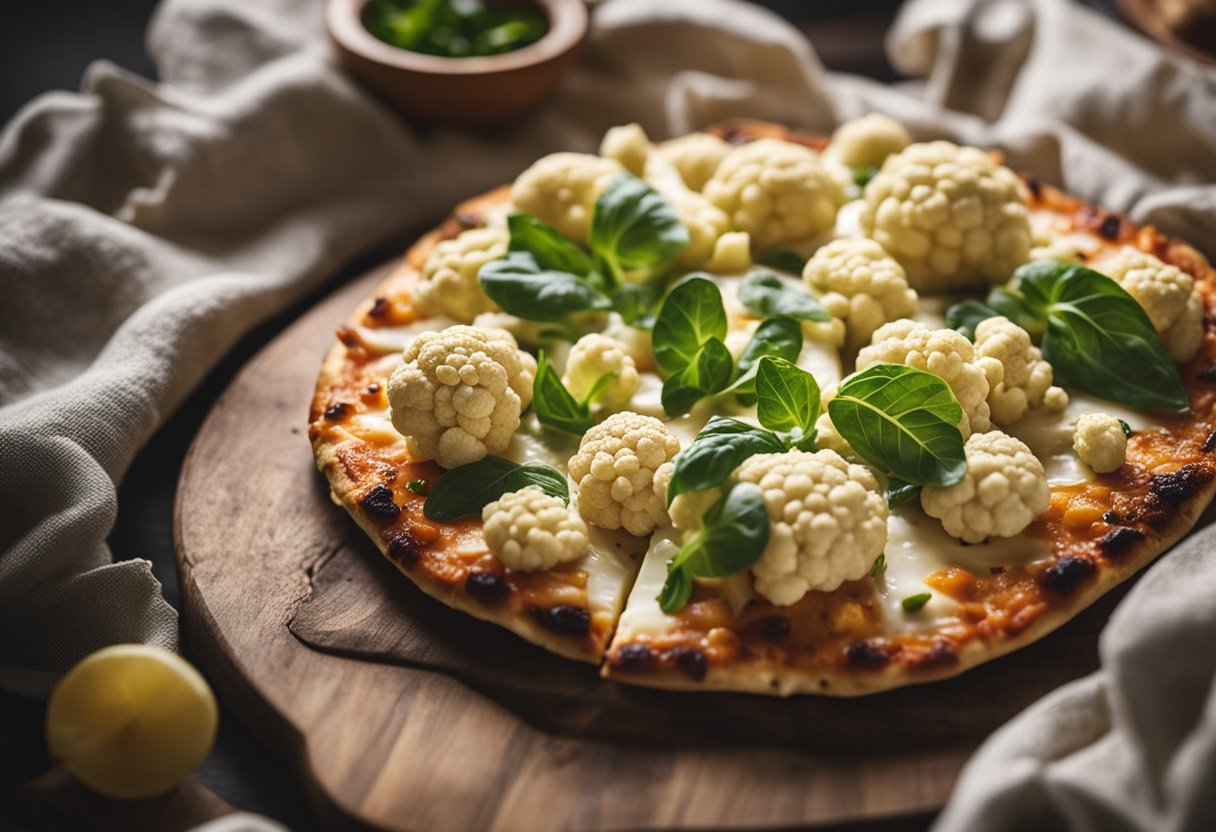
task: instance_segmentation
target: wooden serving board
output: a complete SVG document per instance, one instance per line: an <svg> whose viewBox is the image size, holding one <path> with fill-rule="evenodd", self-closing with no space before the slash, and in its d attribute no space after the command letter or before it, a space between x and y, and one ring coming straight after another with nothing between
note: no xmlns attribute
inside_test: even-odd
<svg viewBox="0 0 1216 832"><path fill-rule="evenodd" d="M1121 592L1115 591L1055 634L1024 650L949 681L849 701L804 696L786 701L745 695L681 694L629 688L599 679L593 669L551 657L488 624L456 618L389 567L330 496L314 466L307 436L306 415L320 361L333 342L333 330L388 272L387 265L342 288L297 321L246 365L215 405L186 456L177 497L176 536L185 621L194 650L226 702L294 767L326 824L433 830L520 829L764 828L825 825L921 815L941 808L965 760L995 727L1048 691L1097 667L1096 636ZM433 651L417 642L429 633L446 635Z"/></svg>

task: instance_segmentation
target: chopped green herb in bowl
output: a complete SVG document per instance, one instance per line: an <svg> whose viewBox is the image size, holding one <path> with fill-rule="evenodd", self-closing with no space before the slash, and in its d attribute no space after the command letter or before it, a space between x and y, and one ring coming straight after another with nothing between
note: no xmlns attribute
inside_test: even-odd
<svg viewBox="0 0 1216 832"><path fill-rule="evenodd" d="M367 28L375 37L393 46L419 53L452 58L489 56L514 51L538 41L549 30L545 16L534 12L491 8L479 0L372 0L366 7L364 21Z"/></svg>

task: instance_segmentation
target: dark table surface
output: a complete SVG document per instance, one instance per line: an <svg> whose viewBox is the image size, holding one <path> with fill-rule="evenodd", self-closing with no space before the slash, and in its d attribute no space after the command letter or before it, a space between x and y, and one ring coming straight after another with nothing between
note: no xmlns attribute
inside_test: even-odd
<svg viewBox="0 0 1216 832"><path fill-rule="evenodd" d="M102 57L147 78L156 74L144 47L144 30L155 0L5 0L0 33L0 121L7 122L27 101L49 89L77 89L86 66ZM178 607L179 595L173 545L172 514L177 478L186 449L211 405L246 360L305 309L342 282L402 251L409 239L364 255L311 297L246 336L214 370L183 406L168 420L138 456L120 488L118 518L109 540L116 559L142 557L150 560L170 603ZM286 766L221 704L220 730L215 749L196 773L199 780L235 807L268 815L294 829L313 828L305 798ZM889 82L899 78L882 53L882 38L900 0L817 2L806 0L765 0L765 4L800 25L829 69L858 73ZM40 828L14 794L13 787L50 768L43 738L44 703L0 693L0 830ZM932 818L915 817L881 825L885 829L925 829ZM1089 2L1109 13L1111 3ZM190 644L183 642L183 653L190 658Z"/></svg>

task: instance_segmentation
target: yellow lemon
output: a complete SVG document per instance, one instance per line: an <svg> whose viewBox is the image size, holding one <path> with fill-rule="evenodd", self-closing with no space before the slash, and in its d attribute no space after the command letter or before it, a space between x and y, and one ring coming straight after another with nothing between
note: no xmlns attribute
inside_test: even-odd
<svg viewBox="0 0 1216 832"><path fill-rule="evenodd" d="M79 663L60 681L49 699L47 714L47 739L50 752L91 789L108 796L127 799L148 797L166 792L188 775L209 753L217 729L217 707L210 688L198 671L178 655L156 647L131 644L108 647L92 654Z"/></svg>

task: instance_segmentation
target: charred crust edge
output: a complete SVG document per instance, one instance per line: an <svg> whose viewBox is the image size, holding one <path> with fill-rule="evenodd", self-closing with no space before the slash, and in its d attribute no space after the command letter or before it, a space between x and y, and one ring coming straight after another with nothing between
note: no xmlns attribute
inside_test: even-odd
<svg viewBox="0 0 1216 832"><path fill-rule="evenodd" d="M388 487L382 484L378 484L367 492L359 501L361 508L369 515L384 520L396 520L400 515L401 509L393 500L393 491Z"/></svg>
<svg viewBox="0 0 1216 832"><path fill-rule="evenodd" d="M1043 586L1057 594L1066 596L1074 592L1081 583L1094 576L1097 572L1097 568L1093 562L1084 558L1065 556L1042 572L1040 580Z"/></svg>

